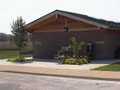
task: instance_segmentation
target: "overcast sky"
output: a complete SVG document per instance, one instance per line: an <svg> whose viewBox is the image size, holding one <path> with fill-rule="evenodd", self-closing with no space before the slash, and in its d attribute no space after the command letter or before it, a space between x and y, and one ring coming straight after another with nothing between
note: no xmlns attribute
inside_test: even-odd
<svg viewBox="0 0 120 90"><path fill-rule="evenodd" d="M52 11L57 9L62 10L73 12L74 12L91 16L95 17L109 20L118 21L120 22L120 0L0 0L0 32L3 32L9 34L11 33L11 25L12 21L17 19L18 16L22 16L23 18L26 22L26 24L48 13Z"/></svg>

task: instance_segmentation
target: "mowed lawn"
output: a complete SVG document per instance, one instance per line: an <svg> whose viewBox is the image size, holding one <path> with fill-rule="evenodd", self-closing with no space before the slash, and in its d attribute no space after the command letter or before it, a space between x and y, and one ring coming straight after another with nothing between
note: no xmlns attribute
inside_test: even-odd
<svg viewBox="0 0 120 90"><path fill-rule="evenodd" d="M19 56L19 52L17 51L0 51L0 59L5 59L14 57ZM33 56L30 54L28 55L24 55L25 57L29 56Z"/></svg>
<svg viewBox="0 0 120 90"><path fill-rule="evenodd" d="M0 51L0 59L5 59L18 56L19 55L18 51Z"/></svg>
<svg viewBox="0 0 120 90"><path fill-rule="evenodd" d="M108 65L104 66L93 69L92 70L107 71L120 71L120 62L116 63L115 63Z"/></svg>
<svg viewBox="0 0 120 90"><path fill-rule="evenodd" d="M19 53L16 46L14 45L16 44L12 44L9 42L0 42L0 59L5 59L14 57L19 56ZM31 52L32 48L32 42L28 42L27 45L23 50L28 50L29 51L30 50ZM26 56L33 56L31 55L23 55Z"/></svg>

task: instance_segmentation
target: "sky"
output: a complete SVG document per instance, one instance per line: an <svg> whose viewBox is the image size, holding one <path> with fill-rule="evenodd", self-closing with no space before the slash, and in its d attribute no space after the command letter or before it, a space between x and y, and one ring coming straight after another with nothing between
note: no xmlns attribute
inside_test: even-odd
<svg viewBox="0 0 120 90"><path fill-rule="evenodd" d="M103 19L110 20L118 22L120 22L120 0L0 0L0 32L7 33L7 34L11 34L11 25L13 21L17 19L17 17L22 16L22 17L26 23L26 24L29 23L34 20L40 17L57 9L59 10L63 10L73 12L90 16L97 18L101 18Z"/></svg>

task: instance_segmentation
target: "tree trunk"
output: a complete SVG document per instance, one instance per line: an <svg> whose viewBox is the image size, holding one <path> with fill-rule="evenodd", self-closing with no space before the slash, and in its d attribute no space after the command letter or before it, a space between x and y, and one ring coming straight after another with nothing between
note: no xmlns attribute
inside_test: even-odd
<svg viewBox="0 0 120 90"><path fill-rule="evenodd" d="M21 48L19 48L19 57L21 57Z"/></svg>

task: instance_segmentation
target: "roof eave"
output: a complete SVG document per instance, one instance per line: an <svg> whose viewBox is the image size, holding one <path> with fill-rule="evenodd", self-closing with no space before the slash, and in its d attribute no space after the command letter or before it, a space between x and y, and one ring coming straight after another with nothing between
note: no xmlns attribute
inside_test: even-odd
<svg viewBox="0 0 120 90"><path fill-rule="evenodd" d="M28 24L27 23L27 28L29 28L34 25L52 16L55 15L57 16L57 14L60 15L71 18L75 20L81 21L89 24L97 26L99 28L106 28L104 29L111 28L109 26L99 23L85 19L72 15L71 15L67 13L62 12L58 10L56 10L40 18L39 19Z"/></svg>

